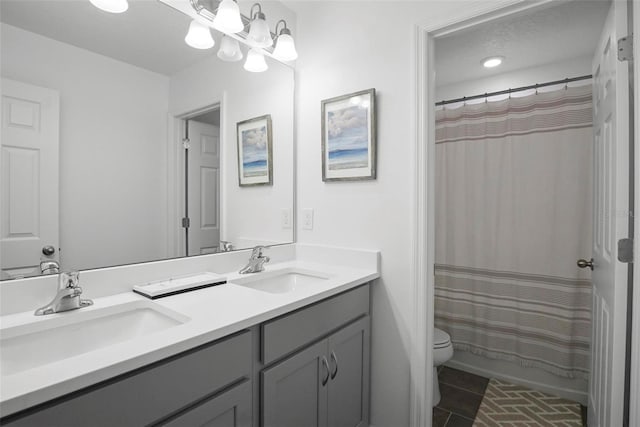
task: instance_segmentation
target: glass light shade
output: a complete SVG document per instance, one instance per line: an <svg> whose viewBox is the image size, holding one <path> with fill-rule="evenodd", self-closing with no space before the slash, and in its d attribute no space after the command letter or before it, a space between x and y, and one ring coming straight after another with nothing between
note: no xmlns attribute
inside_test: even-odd
<svg viewBox="0 0 640 427"><path fill-rule="evenodd" d="M217 54L218 58L224 61L233 62L240 61L243 57L239 42L231 37L224 35L220 43L220 47Z"/></svg>
<svg viewBox="0 0 640 427"><path fill-rule="evenodd" d="M244 26L242 22L238 5L234 0L222 0L219 6L212 24L219 30L228 33L237 33L244 30Z"/></svg>
<svg viewBox="0 0 640 427"><path fill-rule="evenodd" d="M104 11L112 13L120 13L125 12L128 8L128 4L127 0L90 0L91 3L96 7Z"/></svg>
<svg viewBox="0 0 640 427"><path fill-rule="evenodd" d="M275 48L273 54L277 59L285 61L291 61L295 60L298 56L293 38L288 34L280 34L277 39Z"/></svg>
<svg viewBox="0 0 640 427"><path fill-rule="evenodd" d="M248 42L253 46L261 48L269 47L273 45L273 40L267 23L264 17L264 14L259 13L255 19L251 22L250 27L249 33L247 37Z"/></svg>
<svg viewBox="0 0 640 427"><path fill-rule="evenodd" d="M262 72L268 69L263 53L259 49L255 48L251 48L247 54L247 58L244 65L244 69L251 72Z"/></svg>
<svg viewBox="0 0 640 427"><path fill-rule="evenodd" d="M190 46L197 49L208 49L213 47L215 43L212 37L209 27L195 20L193 20L190 24L188 32L185 38L185 42Z"/></svg>

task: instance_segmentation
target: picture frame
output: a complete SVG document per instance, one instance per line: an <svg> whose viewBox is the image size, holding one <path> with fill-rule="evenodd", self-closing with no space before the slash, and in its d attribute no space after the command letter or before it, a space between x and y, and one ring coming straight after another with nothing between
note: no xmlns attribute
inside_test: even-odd
<svg viewBox="0 0 640 427"><path fill-rule="evenodd" d="M352 181L376 179L376 115L375 88L369 89L321 101L322 118L322 181Z"/></svg>
<svg viewBox="0 0 640 427"><path fill-rule="evenodd" d="M272 127L271 114L262 116L242 121L237 123L238 178L240 187L267 185L273 185L272 135Z"/></svg>

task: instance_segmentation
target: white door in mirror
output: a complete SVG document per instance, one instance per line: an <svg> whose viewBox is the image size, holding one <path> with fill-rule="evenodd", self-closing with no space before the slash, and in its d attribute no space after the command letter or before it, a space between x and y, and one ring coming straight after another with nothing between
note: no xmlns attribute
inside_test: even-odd
<svg viewBox="0 0 640 427"><path fill-rule="evenodd" d="M40 260L58 261L58 223L59 219L58 196L59 95L57 91L2 78L2 106L3 114L1 138L1 174L0 181L4 183L1 193L0 257L1 279L9 279L40 274Z"/></svg>

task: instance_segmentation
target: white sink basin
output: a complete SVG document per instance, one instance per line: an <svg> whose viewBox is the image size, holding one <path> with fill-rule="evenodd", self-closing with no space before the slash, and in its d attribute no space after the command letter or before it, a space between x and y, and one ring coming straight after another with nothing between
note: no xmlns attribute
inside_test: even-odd
<svg viewBox="0 0 640 427"><path fill-rule="evenodd" d="M282 269L284 270L271 271L247 275L246 277L239 278L231 281L231 283L260 291L271 293L288 293L304 287L321 283L329 278L329 276L319 272L301 269Z"/></svg>
<svg viewBox="0 0 640 427"><path fill-rule="evenodd" d="M189 318L148 301L136 301L102 308L91 307L45 316L31 323L2 329L0 331L0 376L7 376L119 343L151 334L187 322Z"/></svg>

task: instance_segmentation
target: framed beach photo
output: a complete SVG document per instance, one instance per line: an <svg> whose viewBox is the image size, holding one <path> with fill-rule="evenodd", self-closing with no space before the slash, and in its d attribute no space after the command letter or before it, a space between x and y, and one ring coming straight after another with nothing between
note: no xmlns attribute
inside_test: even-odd
<svg viewBox="0 0 640 427"><path fill-rule="evenodd" d="M375 89L366 90L322 101L322 173L323 181L371 180L376 178L376 138Z"/></svg>
<svg viewBox="0 0 640 427"><path fill-rule="evenodd" d="M239 186L272 185L272 174L273 169L272 160L272 124L270 115L266 115L237 123L238 166Z"/></svg>

